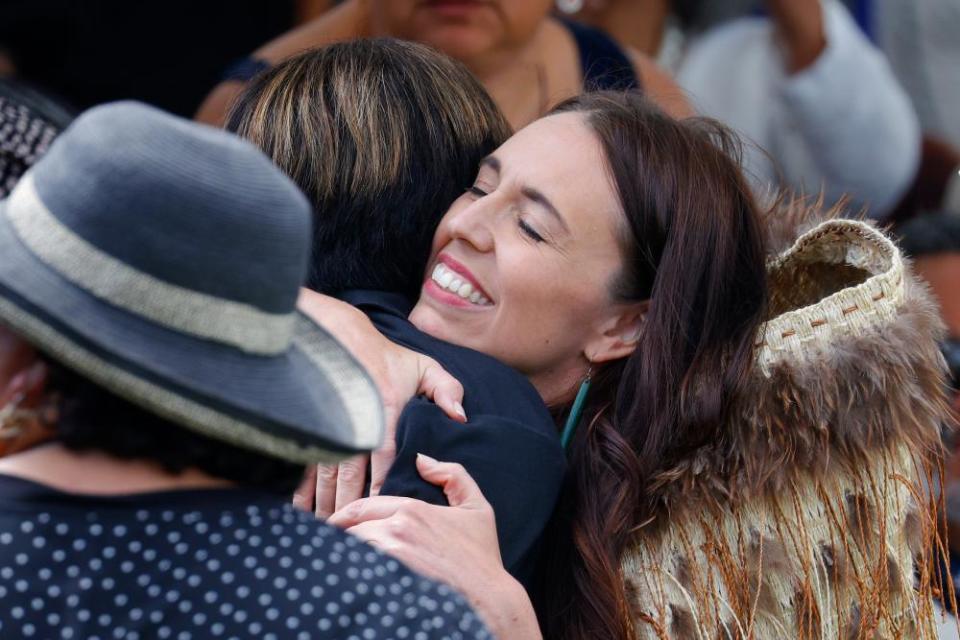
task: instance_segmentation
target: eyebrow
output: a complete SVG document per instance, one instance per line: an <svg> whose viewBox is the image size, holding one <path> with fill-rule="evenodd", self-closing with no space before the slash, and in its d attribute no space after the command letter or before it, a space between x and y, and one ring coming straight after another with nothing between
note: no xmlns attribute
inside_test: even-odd
<svg viewBox="0 0 960 640"><path fill-rule="evenodd" d="M520 191L527 199L541 206L558 221L565 232L569 233L570 231L563 217L560 213L548 198L538 190L524 186Z"/></svg>
<svg viewBox="0 0 960 640"><path fill-rule="evenodd" d="M569 234L570 230L563 217L558 210L546 196L538 190L528 187L521 188L522 195L532 202L541 206L558 221L562 228ZM499 173L502 166L498 158L490 154L481 161L481 166L487 166Z"/></svg>
<svg viewBox="0 0 960 640"><path fill-rule="evenodd" d="M495 171L499 173L501 169L501 164L498 158L492 155L488 155L480 161L480 166L488 166Z"/></svg>

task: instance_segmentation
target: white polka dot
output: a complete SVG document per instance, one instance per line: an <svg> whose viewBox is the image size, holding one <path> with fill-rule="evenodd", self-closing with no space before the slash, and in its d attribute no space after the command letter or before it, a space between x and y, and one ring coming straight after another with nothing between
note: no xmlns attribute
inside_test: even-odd
<svg viewBox="0 0 960 640"><path fill-rule="evenodd" d="M23 533L30 533L34 530L34 525L31 521L27 520L22 522L20 528Z"/></svg>

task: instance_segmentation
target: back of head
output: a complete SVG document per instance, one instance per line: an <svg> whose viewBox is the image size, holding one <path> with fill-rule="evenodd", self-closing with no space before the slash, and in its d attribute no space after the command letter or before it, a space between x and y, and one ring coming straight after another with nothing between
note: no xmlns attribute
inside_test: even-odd
<svg viewBox="0 0 960 640"><path fill-rule="evenodd" d="M327 293L356 288L398 291L415 298L419 291L435 227L451 202L472 182L480 160L505 140L510 130L494 102L464 66L422 45L390 39L373 39L339 43L297 55L255 78L235 104L226 127L256 144L301 187L311 200L315 213L313 259L308 286Z"/></svg>
<svg viewBox="0 0 960 640"><path fill-rule="evenodd" d="M720 437L723 420L746 383L752 366L754 341L766 307L767 289L763 237L758 207L739 166L736 136L717 122L698 118L675 120L637 94L600 92L572 98L554 111L581 113L605 150L607 168L618 193L624 217L621 235L624 269L611 294L622 303L650 300L633 355L595 370L582 425L571 444L569 481L558 512L567 522L567 539L553 541L546 565L568 573L561 576L547 569L542 604L545 610L568 612L564 616L550 616L546 631L549 637L629 637L630 622L618 561L637 526L649 523L656 510L649 498L657 469L691 455L704 443Z"/></svg>

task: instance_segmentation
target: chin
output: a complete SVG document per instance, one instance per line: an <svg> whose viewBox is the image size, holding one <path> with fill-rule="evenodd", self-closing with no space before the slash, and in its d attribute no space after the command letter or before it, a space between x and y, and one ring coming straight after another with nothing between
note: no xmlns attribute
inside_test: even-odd
<svg viewBox="0 0 960 640"><path fill-rule="evenodd" d="M460 61L467 61L485 53L494 46L495 40L490 34L468 26L458 27L450 26L425 35L420 41Z"/></svg>

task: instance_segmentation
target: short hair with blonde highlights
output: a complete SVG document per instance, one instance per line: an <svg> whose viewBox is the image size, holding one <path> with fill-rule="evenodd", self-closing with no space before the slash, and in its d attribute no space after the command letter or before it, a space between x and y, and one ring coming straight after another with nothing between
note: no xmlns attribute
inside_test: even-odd
<svg viewBox="0 0 960 640"><path fill-rule="evenodd" d="M302 188L313 204L315 217L313 256L309 287L328 293L357 288L398 291L415 298L422 282L434 230L449 205L473 180L480 161L510 135L509 125L481 85L462 64L421 44L379 37L338 43L296 55L255 77L233 105L226 127L257 145Z"/></svg>

